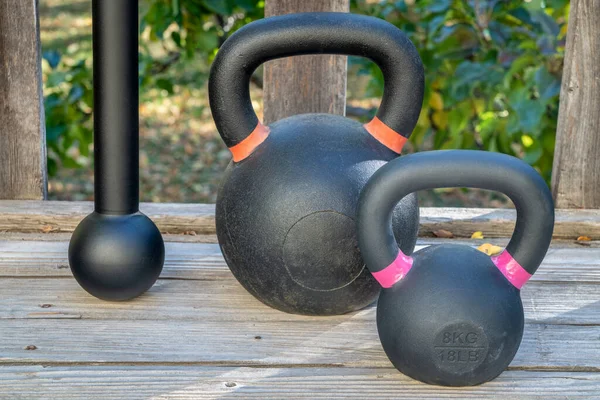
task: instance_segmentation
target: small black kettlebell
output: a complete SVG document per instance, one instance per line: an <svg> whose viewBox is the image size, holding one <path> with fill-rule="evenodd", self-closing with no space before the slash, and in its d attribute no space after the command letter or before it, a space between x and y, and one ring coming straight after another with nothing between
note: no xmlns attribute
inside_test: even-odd
<svg viewBox="0 0 600 400"><path fill-rule="evenodd" d="M554 222L554 210L551 194L545 182L533 168L516 158L502 154L479 151L448 150L419 153L393 160L376 172L366 186L360 197L358 216L358 235L361 252L370 271L383 287L377 309L377 327L384 350L396 368L403 373L425 383L450 386L464 386L477 385L493 379L505 370L515 356L522 338L524 321L520 290L542 262L551 241ZM407 256L397 247L391 228L391 215L396 203L409 194L421 190L446 187L466 187L493 190L506 194L514 203L517 213L516 226L510 242L500 255L491 257L469 246L447 244L430 246Z"/></svg>
<svg viewBox="0 0 600 400"><path fill-rule="evenodd" d="M220 135L233 154L233 162L228 166L219 191L216 207L216 223L218 239L227 264L240 283L253 295L268 305L287 312L315 315L341 314L361 308L373 302L380 291L379 286L368 272L358 250L355 222L357 203L360 191L371 175L387 161L397 157L417 122L423 101L424 72L418 53L407 37L393 25L377 18L343 13L303 13L268 18L248 24L236 32L223 44L212 65L209 83L210 107ZM380 67L385 79L384 95L377 116L367 125L339 116L324 114L304 114L282 119L267 127L260 123L252 107L249 90L249 80L254 70L265 61L283 57L317 53L342 54L368 57ZM418 226L418 208L415 196L407 196L394 212L394 229L400 248L409 255L414 248Z"/></svg>

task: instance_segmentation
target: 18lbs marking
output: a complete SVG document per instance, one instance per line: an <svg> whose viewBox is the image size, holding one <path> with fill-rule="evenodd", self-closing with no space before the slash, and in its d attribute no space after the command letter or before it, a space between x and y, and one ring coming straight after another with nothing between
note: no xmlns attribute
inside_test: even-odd
<svg viewBox="0 0 600 400"><path fill-rule="evenodd" d="M488 341L486 335L480 327L467 322L459 322L444 327L436 336L433 344L433 348L436 359L435 363L442 369L450 372L458 374L473 370L484 361L487 356L488 348Z"/></svg>
<svg viewBox="0 0 600 400"><path fill-rule="evenodd" d="M438 354L440 361L444 362L457 363L461 363L478 362L480 359L480 350L474 350L465 348L461 349L453 350L445 349L441 350Z"/></svg>

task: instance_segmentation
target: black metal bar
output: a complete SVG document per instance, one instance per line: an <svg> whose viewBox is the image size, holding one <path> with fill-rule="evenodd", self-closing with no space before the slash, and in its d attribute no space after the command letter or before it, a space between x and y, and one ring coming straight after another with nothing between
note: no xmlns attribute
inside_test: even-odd
<svg viewBox="0 0 600 400"><path fill-rule="evenodd" d="M138 40L138 0L92 0L93 27L94 107L95 208L97 212L107 214L130 214L138 211L139 203L139 125Z"/></svg>

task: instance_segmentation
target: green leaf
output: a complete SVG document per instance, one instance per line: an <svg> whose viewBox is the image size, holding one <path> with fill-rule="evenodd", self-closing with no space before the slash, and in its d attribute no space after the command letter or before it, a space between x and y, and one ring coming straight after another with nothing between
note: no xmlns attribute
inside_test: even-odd
<svg viewBox="0 0 600 400"><path fill-rule="evenodd" d="M437 149L443 148L442 147L448 135L448 131L444 129L445 130L440 130L436 131L434 139L434 148Z"/></svg>
<svg viewBox="0 0 600 400"><path fill-rule="evenodd" d="M46 85L49 87L54 87L58 86L64 82L65 82L67 75L67 73L63 71L53 71L47 76Z"/></svg>
<svg viewBox="0 0 600 400"><path fill-rule="evenodd" d="M175 17L176 16L180 14L180 0L171 0L171 5L172 13Z"/></svg>
<svg viewBox="0 0 600 400"><path fill-rule="evenodd" d="M64 167L73 169L80 168L81 166L78 162L71 157L65 157L60 159Z"/></svg>
<svg viewBox="0 0 600 400"><path fill-rule="evenodd" d="M203 0L204 6L211 11L221 15L230 15L233 11L232 9L226 0Z"/></svg>
<svg viewBox="0 0 600 400"><path fill-rule="evenodd" d="M169 80L164 78L160 78L156 80L156 86L161 89L166 91L170 94L174 94L174 90L173 83Z"/></svg>
<svg viewBox="0 0 600 400"><path fill-rule="evenodd" d="M541 27L541 28L544 33L553 37L556 37L560 31L560 27L553 18L541 10L538 10L530 13L532 21L536 24Z"/></svg>
<svg viewBox="0 0 600 400"><path fill-rule="evenodd" d="M506 126L506 137L511 136L516 133L519 132L520 128L520 122L519 117L517 113L513 111L511 111L508 118Z"/></svg>
<svg viewBox="0 0 600 400"><path fill-rule="evenodd" d="M403 0L401 1L396 1L394 5L394 6L398 12L404 13L408 11L408 9L405 1Z"/></svg>
<svg viewBox="0 0 600 400"><path fill-rule="evenodd" d="M456 69L454 74L456 78L455 85L458 86L476 81L483 79L487 76L489 71L488 67L482 64L474 62L469 61L465 61L459 65Z"/></svg>
<svg viewBox="0 0 600 400"><path fill-rule="evenodd" d="M171 33L171 38L175 44L179 47L182 47L181 42L181 36L179 32L175 31Z"/></svg>
<svg viewBox="0 0 600 400"><path fill-rule="evenodd" d="M54 93L44 98L44 107L46 112L47 112L56 107L62 104L62 99L59 95Z"/></svg>
<svg viewBox="0 0 600 400"><path fill-rule="evenodd" d="M516 18L520 20L524 23L529 25L533 25L535 23L534 22L529 11L526 8L520 7L510 11L509 14Z"/></svg>
<svg viewBox="0 0 600 400"><path fill-rule="evenodd" d="M448 127L451 133L457 133L463 131L467 126L471 115L466 114L460 107L453 107L450 111L448 115Z"/></svg>
<svg viewBox="0 0 600 400"><path fill-rule="evenodd" d="M451 5L452 1L450 0L437 0L431 4L428 9L430 12L437 13L444 12L448 10Z"/></svg>
<svg viewBox="0 0 600 400"><path fill-rule="evenodd" d="M57 142L59 137L64 134L67 130L67 126L65 125L60 125L56 126L47 126L46 129L46 137L47 141L52 142Z"/></svg>
<svg viewBox="0 0 600 400"><path fill-rule="evenodd" d="M543 153L543 149L537 145L533 145L532 148L525 151L525 155L522 160L531 165L534 165L541 157Z"/></svg>
<svg viewBox="0 0 600 400"><path fill-rule="evenodd" d="M536 70L535 75L535 82L538 87L538 91L541 99L545 101L549 100L555 96L559 95L561 83L560 80L550 73L545 66L541 66Z"/></svg>
<svg viewBox="0 0 600 400"><path fill-rule="evenodd" d="M49 50L51 51L45 51L42 56L48 63L51 68L51 69L55 69L59 64L61 60L61 55L58 51L54 50Z"/></svg>
<svg viewBox="0 0 600 400"><path fill-rule="evenodd" d="M47 161L47 170L49 175L51 176L55 176L57 172L58 168L57 169L57 164L55 160L51 158L48 158Z"/></svg>
<svg viewBox="0 0 600 400"><path fill-rule="evenodd" d="M441 26L442 27L445 21L445 17L443 16L436 16L429 21L427 29L430 38L435 36L435 35Z"/></svg>
<svg viewBox="0 0 600 400"><path fill-rule="evenodd" d="M77 84L76 84L71 87L68 97L68 102L72 104L73 103L77 102L79 100L83 97L84 91L81 85Z"/></svg>
<svg viewBox="0 0 600 400"><path fill-rule="evenodd" d="M195 39L196 39L196 48L197 48L205 52L209 52L218 46L218 42L219 38L217 32L213 30L208 31L203 31L199 32Z"/></svg>
<svg viewBox="0 0 600 400"><path fill-rule="evenodd" d="M519 120L519 124L522 130L522 131L533 134L535 136L539 136L541 133L541 120L546 108L544 103L538 100L524 99L515 104L511 104L518 116Z"/></svg>
<svg viewBox="0 0 600 400"><path fill-rule="evenodd" d="M544 35L537 40L536 44L541 54L546 55L552 55L556 53L556 41L555 37L548 35Z"/></svg>
<svg viewBox="0 0 600 400"><path fill-rule="evenodd" d="M255 0L234 0L233 3L237 6L243 9L244 11L249 12L255 10L257 7L257 1Z"/></svg>

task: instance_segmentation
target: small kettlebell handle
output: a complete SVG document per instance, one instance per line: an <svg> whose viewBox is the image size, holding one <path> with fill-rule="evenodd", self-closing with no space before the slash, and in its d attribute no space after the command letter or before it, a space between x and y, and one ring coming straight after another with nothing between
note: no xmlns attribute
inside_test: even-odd
<svg viewBox="0 0 600 400"><path fill-rule="evenodd" d="M502 154L482 151L458 150L443 150L417 153L392 160L376 172L364 188L359 200L358 221L358 240L362 255L370 271L375 275L395 263L410 263L410 258L403 255L397 247L391 227L392 212L396 204L407 195L416 191L436 188L463 187L492 190L504 193L513 201L517 214L514 232L504 252L492 259L511 283L519 288L533 275L542 261L550 245L554 223L554 207L550 190L539 174L530 166L517 158Z"/></svg>
<svg viewBox="0 0 600 400"><path fill-rule="evenodd" d="M424 88L424 70L419 56L414 46L402 31L386 21L373 17L346 13L317 12L292 14L267 18L250 23L237 31L222 45L211 67L209 83L209 96L212 113L220 135L232 152L236 161L236 152L250 152L268 136L268 129L261 124L252 107L249 89L250 78L256 68L267 61L290 56L310 54L340 54L366 57L375 62L383 73L385 84L383 97L376 118L364 127L369 131L373 130L387 141L386 146L399 153L401 146L411 134L419 117L422 104Z"/></svg>

